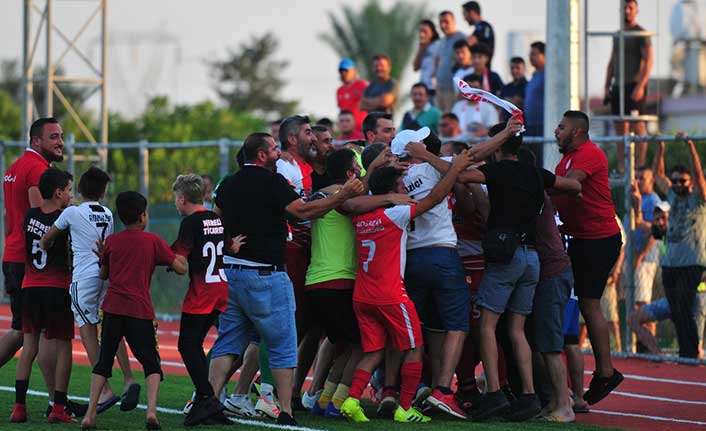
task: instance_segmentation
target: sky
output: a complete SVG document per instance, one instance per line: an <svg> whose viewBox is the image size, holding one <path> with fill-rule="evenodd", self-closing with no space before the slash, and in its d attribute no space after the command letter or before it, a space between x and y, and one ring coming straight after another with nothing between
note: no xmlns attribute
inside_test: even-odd
<svg viewBox="0 0 706 431"><path fill-rule="evenodd" d="M281 72L287 83L282 96L299 100L302 113L332 116L336 115L335 91L339 84L337 71L338 57L318 36L329 29L328 13L340 14L342 4L363 5L362 0L261 0L256 2L229 0L110 0L108 20L110 39L109 109L131 117L138 116L149 96L166 95L175 103L192 103L208 99L217 100L211 87L206 60L224 57L228 48L271 30L281 42L275 57L289 61L289 66ZM494 0L480 1L484 18L494 26L496 37L494 67L504 80L509 77L508 63L511 31L527 35L527 39L544 38L547 9L545 0ZM669 51L671 44L669 29L670 10L677 0L643 0L638 23L649 30L658 32L655 66L651 75L663 77L669 74ZM0 59L20 59L22 54L22 0L0 0L3 4L0 19ZM98 5L97 1L59 0L54 5L55 24L71 39ZM607 59L610 53L609 38L591 39L588 45L589 87L592 96L602 91ZM589 2L589 29L593 31L612 31L618 29L620 0L583 0ZM425 2L410 0L407 3L425 3L434 22L439 11L447 9L456 13L459 31L468 32L471 28L461 19L461 1L438 0ZM76 42L95 64L99 66L98 20ZM73 76L92 76L78 57L71 52L63 60L64 68ZM408 65L401 81L401 90L409 89L419 76ZM67 47L56 34L55 59ZM527 50L520 46L512 54L526 57L530 40L526 40ZM393 6L394 0L379 0L385 9ZM44 49L37 51L38 65L44 62ZM33 14L35 25L39 23L39 15ZM98 106L96 97L89 106ZM41 8L43 0L33 0Z"/></svg>

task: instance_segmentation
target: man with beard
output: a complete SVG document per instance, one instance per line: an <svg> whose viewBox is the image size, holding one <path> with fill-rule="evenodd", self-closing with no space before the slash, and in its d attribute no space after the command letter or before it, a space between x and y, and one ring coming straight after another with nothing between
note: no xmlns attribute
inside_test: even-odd
<svg viewBox="0 0 706 431"><path fill-rule="evenodd" d="M316 154L311 161L311 163L313 170L311 174L312 184L312 190L317 191L330 185L331 182L326 172L326 157L334 151L332 135L327 127L320 125L316 125L311 128L316 138L313 145L316 150Z"/></svg>
<svg viewBox="0 0 706 431"><path fill-rule="evenodd" d="M669 178L665 175L664 160L665 144L661 142L658 156L656 183L659 189L666 194L671 208L669 224L666 235L666 253L662 261L662 280L671 311L671 318L676 328L679 345L679 355L683 357L697 358L698 354L698 337L696 323L691 312L696 296L697 289L706 265L706 249L704 243L706 236L706 184L700 160L693 141L686 138L686 133L678 133L675 138L686 141L692 169L679 165L672 167Z"/></svg>
<svg viewBox="0 0 706 431"><path fill-rule="evenodd" d="M600 308L600 299L606 286L606 282L618 258L622 244L620 229L615 218L615 211L608 180L608 163L605 155L589 138L589 120L587 115L580 111L566 111L555 131L558 145L563 157L555 169L556 175L578 180L582 185L582 199L559 195L554 198L563 225L562 230L572 237L569 242L568 253L572 264L575 292L579 299L579 306L590 336L596 364L596 370L584 398L590 404L595 404L606 396L622 382L623 375L614 369L610 354L610 343L608 327Z"/></svg>

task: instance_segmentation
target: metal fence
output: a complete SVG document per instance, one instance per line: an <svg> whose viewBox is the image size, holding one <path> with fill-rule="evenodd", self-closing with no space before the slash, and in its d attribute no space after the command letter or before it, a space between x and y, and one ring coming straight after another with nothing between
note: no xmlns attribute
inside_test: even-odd
<svg viewBox="0 0 706 431"><path fill-rule="evenodd" d="M150 223L148 229L160 235L170 243L176 238L180 221L171 196L171 183L179 173L194 172L194 157L201 161L199 173L221 178L236 169L235 156L243 141L223 139L212 141L173 143L140 142L100 144L75 143L70 135L65 143L65 160L58 165L77 176L98 162L98 149L107 148L109 153L107 170L113 178L105 201L110 207L118 192L131 189L137 190L148 198ZM611 164L616 162L614 144L621 141L625 146L625 175L621 178L611 180L612 193L617 212L622 218L627 237L625 253L626 268L634 268L635 252L633 245L634 215L631 209L631 198L629 187L635 175L634 156L636 142L676 141L674 136L651 136L639 137L626 135L597 137L591 139L603 148ZM186 279L164 271L156 271L153 281L152 295L156 310L165 316L177 314L188 283ZM623 345L623 350L630 352L633 346L631 333L624 318L633 310L634 271L624 271L626 296L621 313ZM20 155L26 146L25 142L0 142L0 171L5 172L8 166ZM545 165L552 171L559 158L554 137L524 137L524 143L543 143L545 152ZM675 337L668 337L659 343L669 351L673 351L676 345ZM4 212L0 218L0 247L4 246ZM694 141L706 141L706 135L689 136ZM669 324L664 324L664 332L673 332ZM4 197L0 188L0 205L4 206ZM164 154L176 156L164 162ZM483 141L475 138L471 143ZM687 160L676 160L683 163Z"/></svg>

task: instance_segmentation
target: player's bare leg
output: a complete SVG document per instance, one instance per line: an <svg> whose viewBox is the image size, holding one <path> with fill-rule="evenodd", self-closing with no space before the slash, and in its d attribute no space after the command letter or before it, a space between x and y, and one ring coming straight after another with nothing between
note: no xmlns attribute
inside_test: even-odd
<svg viewBox="0 0 706 431"><path fill-rule="evenodd" d="M54 400L56 362L57 358L56 340L49 340L40 335L39 341L38 363L44 378L49 396L49 400L53 402Z"/></svg>
<svg viewBox="0 0 706 431"><path fill-rule="evenodd" d="M116 355L119 365L123 374L124 382L124 391L127 391L130 386L136 383L131 368L128 354L126 345L124 340L121 340L118 346L118 349Z"/></svg>
<svg viewBox="0 0 706 431"><path fill-rule="evenodd" d="M99 345L98 340L98 325L88 323L79 328L80 336L90 362L91 366L95 366L98 360ZM102 403L110 399L115 395L110 386L109 382L106 381L98 402Z"/></svg>
<svg viewBox="0 0 706 431"><path fill-rule="evenodd" d="M16 355L20 348L22 348L24 336L22 331L11 329L0 338L0 368Z"/></svg>

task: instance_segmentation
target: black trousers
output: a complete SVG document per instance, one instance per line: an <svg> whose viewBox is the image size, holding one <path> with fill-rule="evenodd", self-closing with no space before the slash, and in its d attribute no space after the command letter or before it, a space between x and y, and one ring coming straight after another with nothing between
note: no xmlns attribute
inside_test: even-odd
<svg viewBox="0 0 706 431"><path fill-rule="evenodd" d="M178 349L187 370L196 389L196 399L214 395L213 389L208 379L209 369L208 360L203 349L203 343L207 334L211 327L217 324L219 313L217 310L209 314L196 314L182 313L181 317L179 338L178 341Z"/></svg>
<svg viewBox="0 0 706 431"><path fill-rule="evenodd" d="M120 341L125 338L130 349L143 368L145 377L155 374L163 375L160 364L161 360L157 348L156 330L155 323L151 320L141 319L109 313L104 311L102 323L101 342L98 361L92 372L110 379L112 375L112 368Z"/></svg>
<svg viewBox="0 0 706 431"><path fill-rule="evenodd" d="M697 288L701 280L705 268L701 266L689 266L687 267L662 267L662 277L665 294L671 310L671 317L676 329L679 346L679 356L693 358L698 357L698 332L693 314L693 308L696 298Z"/></svg>

